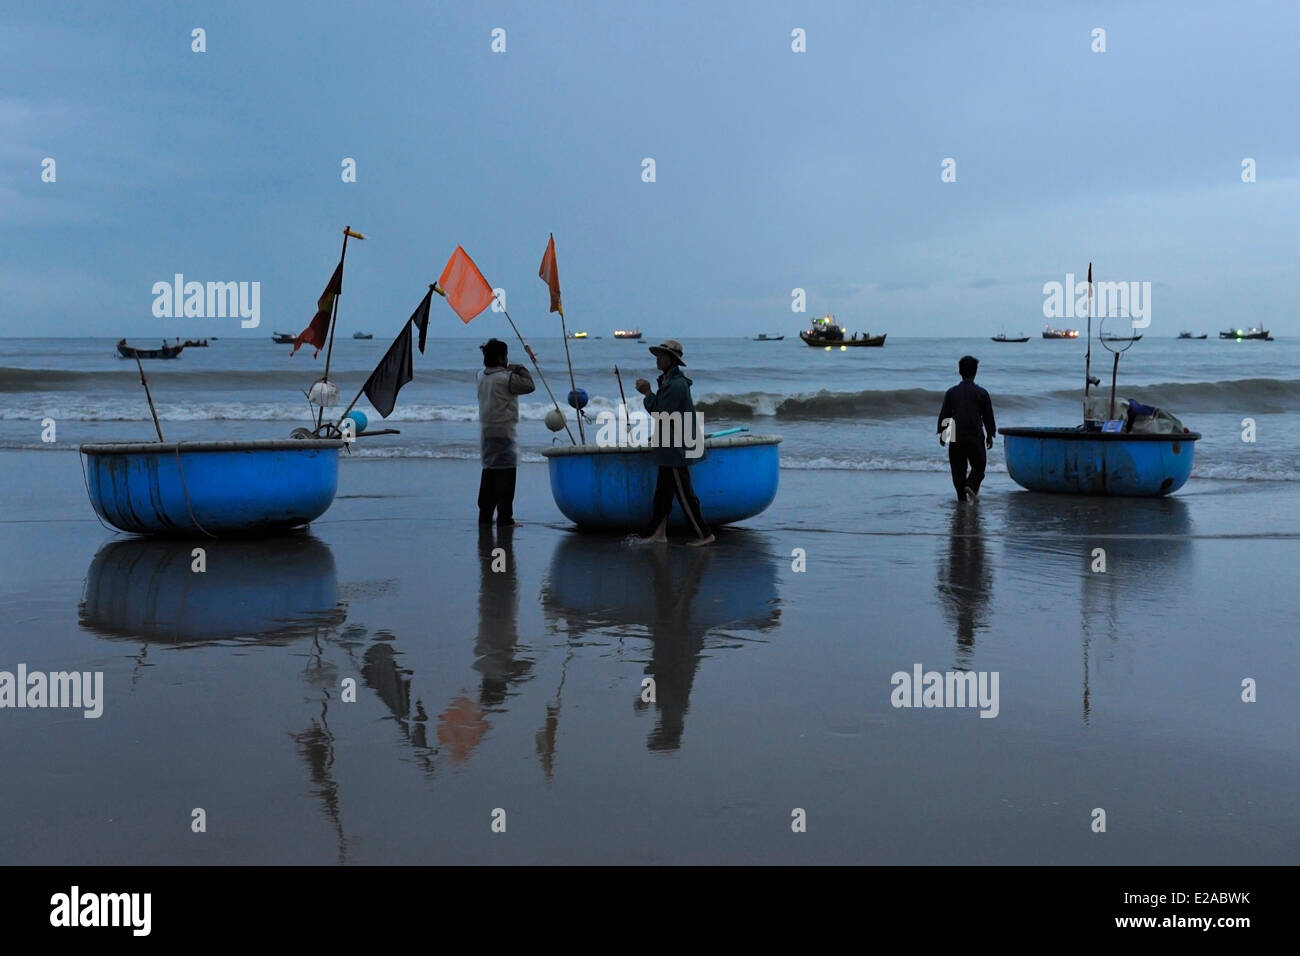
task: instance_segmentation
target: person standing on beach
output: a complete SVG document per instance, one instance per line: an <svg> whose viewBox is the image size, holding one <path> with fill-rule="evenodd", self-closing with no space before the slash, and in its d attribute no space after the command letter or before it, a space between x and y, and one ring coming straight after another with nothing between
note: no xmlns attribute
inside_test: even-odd
<svg viewBox="0 0 1300 956"><path fill-rule="evenodd" d="M484 370L478 376L478 391L482 472L478 500L479 524L491 524L494 510L499 525L514 525L513 508L518 458L517 434L518 396L534 392L535 385L529 372L521 365L509 365L507 343L496 339L491 339L482 346Z"/></svg>
<svg viewBox="0 0 1300 956"><path fill-rule="evenodd" d="M986 390L974 383L979 359L968 355L959 359L959 371L962 381L947 391L939 414L938 427L940 445L947 444L953 484L959 501L976 501L985 474L987 457L986 451L992 448L996 429L990 396Z"/></svg>
<svg viewBox="0 0 1300 956"><path fill-rule="evenodd" d="M644 397L644 409L651 414L664 413L673 414L680 430L676 435L662 433L673 429L663 427L674 419L660 419L660 432L653 455L658 471L649 535L640 539L644 543L663 543L667 541L666 529L674 498L678 501L696 535L689 545L701 546L713 543L715 539L707 525L691 483L689 465L702 460L702 456L691 458L686 455L684 428L694 427L695 410L690 391L692 381L680 371L685 365L682 345L674 340L665 340L660 346L650 346L651 353L655 355L660 373L657 391L653 392L647 379L637 379L635 387ZM685 423L688 416L692 419L690 426Z"/></svg>

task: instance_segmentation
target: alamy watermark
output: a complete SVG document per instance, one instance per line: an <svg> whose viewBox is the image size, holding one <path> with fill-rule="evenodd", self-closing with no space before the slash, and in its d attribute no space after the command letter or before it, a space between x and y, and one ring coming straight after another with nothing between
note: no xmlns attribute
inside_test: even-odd
<svg viewBox="0 0 1300 956"><path fill-rule="evenodd" d="M176 273L172 282L158 281L153 284L151 293L155 296L152 315L159 318L213 318L240 317L242 328L257 328L260 323L260 282L185 282L183 274Z"/></svg>
<svg viewBox="0 0 1300 956"><path fill-rule="evenodd" d="M1091 315L1096 318L1131 318L1133 329L1149 328L1151 319L1151 281L1133 281L1124 282L1092 282L1094 298ZM1064 283L1053 281L1044 284L1042 290L1044 297L1043 314L1048 319L1083 318L1089 317L1088 284L1086 280L1076 283L1074 273L1067 273Z"/></svg>
<svg viewBox="0 0 1300 956"><path fill-rule="evenodd" d="M0 708L83 708L83 717L90 719L100 717L103 711L103 672L28 672L26 664L17 664L16 673L0 670Z"/></svg>
<svg viewBox="0 0 1300 956"><path fill-rule="evenodd" d="M950 708L979 707L981 718L995 718L1000 711L999 694L999 672L950 671L945 673L934 671L923 672L922 664L916 662L911 673L899 671L891 675L891 684L894 688L889 698L893 708Z"/></svg>
<svg viewBox="0 0 1300 956"><path fill-rule="evenodd" d="M686 458L697 459L703 454L705 438L703 414L699 412L686 413L676 412L651 412L635 409L631 410L624 404L620 403L616 412L603 410L597 414L596 419L599 428L596 438L597 447L638 448L681 448Z"/></svg>

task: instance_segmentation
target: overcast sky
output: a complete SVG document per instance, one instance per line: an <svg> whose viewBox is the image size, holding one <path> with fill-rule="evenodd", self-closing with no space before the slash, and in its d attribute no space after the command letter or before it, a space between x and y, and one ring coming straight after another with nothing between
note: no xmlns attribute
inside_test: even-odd
<svg viewBox="0 0 1300 956"><path fill-rule="evenodd" d="M1300 335L1295 296L1300 234L1300 3L588 3L278 2L64 3L6 3L0 53L0 335L261 335L304 328L335 263L345 223L369 236L349 249L339 329L396 330L460 242L475 259L525 332L554 329L537 269L549 233L554 231L569 326L603 334L629 324L676 337L798 330L811 315L831 310L852 327L905 335L977 335L1042 327L1043 284L1097 263L1097 278L1152 282L1151 335L1265 322L1279 335ZM243 332L234 318L155 319L152 286L178 273L193 281L260 281L261 327ZM467 328L439 301L432 333L483 337L482 319ZM806 289L808 315L792 313L792 289ZM206 30L206 53L192 52L192 29ZM356 159L356 183L342 182L342 160ZM1243 159L1255 160L1257 182L1242 183ZM955 159L956 182L940 181L944 159ZM493 28L505 30L505 53L492 52ZM806 53L792 52L794 29L806 31ZM41 182L44 158L55 160L55 182ZM1106 52L1093 52L1093 29L1104 28ZM655 160L655 182L643 182L643 159Z"/></svg>

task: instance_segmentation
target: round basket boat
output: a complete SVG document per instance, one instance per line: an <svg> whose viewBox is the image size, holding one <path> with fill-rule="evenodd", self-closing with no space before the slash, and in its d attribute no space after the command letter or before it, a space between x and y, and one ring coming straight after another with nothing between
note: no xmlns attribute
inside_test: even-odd
<svg viewBox="0 0 1300 956"><path fill-rule="evenodd" d="M1162 433L1108 433L1065 427L1020 428L1002 428L1007 472L1015 482L1032 491L1066 494L1159 497L1179 490L1191 476L1195 442L1202 436L1194 432Z"/></svg>
<svg viewBox="0 0 1300 956"><path fill-rule="evenodd" d="M618 531L644 531L652 518L652 502L658 471L653 459L653 449L582 445L545 448L553 497L562 513L582 528ZM773 502L779 485L779 437L746 435L706 439L704 460L690 467L691 481L706 520L712 527L737 522L760 514ZM669 521L671 528L685 529L688 522L675 501Z"/></svg>
<svg viewBox="0 0 1300 956"><path fill-rule="evenodd" d="M84 444L79 451L86 456L86 481L92 505L104 521L129 533L174 535L275 533L304 525L324 514L337 494L338 452L345 442L334 439L106 444Z"/></svg>

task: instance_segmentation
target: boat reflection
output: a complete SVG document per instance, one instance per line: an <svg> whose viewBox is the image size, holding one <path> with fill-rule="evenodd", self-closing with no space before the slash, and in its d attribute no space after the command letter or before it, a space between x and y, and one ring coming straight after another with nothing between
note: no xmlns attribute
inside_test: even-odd
<svg viewBox="0 0 1300 956"><path fill-rule="evenodd" d="M947 551L940 556L936 586L943 615L955 632L956 646L956 670L969 669L972 661L976 635L989 627L990 607L993 588L993 564L987 560L983 516L978 507L956 504L951 517Z"/></svg>
<svg viewBox="0 0 1300 956"><path fill-rule="evenodd" d="M1006 496L1006 549L1015 573L1047 578L1054 582L1076 575L1080 580L1080 626L1082 661L1082 720L1088 724L1092 713L1092 684L1098 670L1098 659L1109 660L1120 652L1124 608L1147 604L1133 615L1137 621L1160 619L1168 602L1190 585L1195 527L1188 504L1178 497L1132 498L1049 495L1027 492Z"/></svg>
<svg viewBox="0 0 1300 956"><path fill-rule="evenodd" d="M225 641L279 645L340 625L347 617L347 608L339 602L337 575L330 547L311 534L301 533L270 539L182 541L158 538L135 538L110 542L96 553L87 571L79 613L80 627L106 637L180 645ZM195 549L203 549L203 571L197 571Z"/></svg>
<svg viewBox="0 0 1300 956"><path fill-rule="evenodd" d="M721 537L718 545L707 549L655 546L630 548L618 538L569 534L555 550L541 600L549 623L555 631L566 633L571 643L589 631L609 631L620 637L645 636L651 640L650 655L643 672L654 681L654 703L637 698L637 709L655 708L658 719L647 740L649 750L672 751L680 747L694 679L708 639L714 636L744 639L743 631L769 631L779 623L780 611L777 590L777 558L764 534L734 529ZM544 763L554 755L542 753ZM540 753L544 734L539 734Z"/></svg>
<svg viewBox="0 0 1300 956"><path fill-rule="evenodd" d="M303 676L320 705L305 730L289 733L298 754L306 764L313 791L335 835L339 863L348 863L349 841L344 828L338 784L334 776L335 738L329 724L329 709L339 684L339 669L324 658L324 648L347 618L347 605L341 602L334 558L329 546L308 532L265 539L180 540L165 538L135 538L110 542L96 553L87 571L79 613L80 627L109 639L141 642L136 671L145 663L150 645L195 648L227 643L281 646L306 637L313 640ZM203 551L200 567L195 548Z"/></svg>

